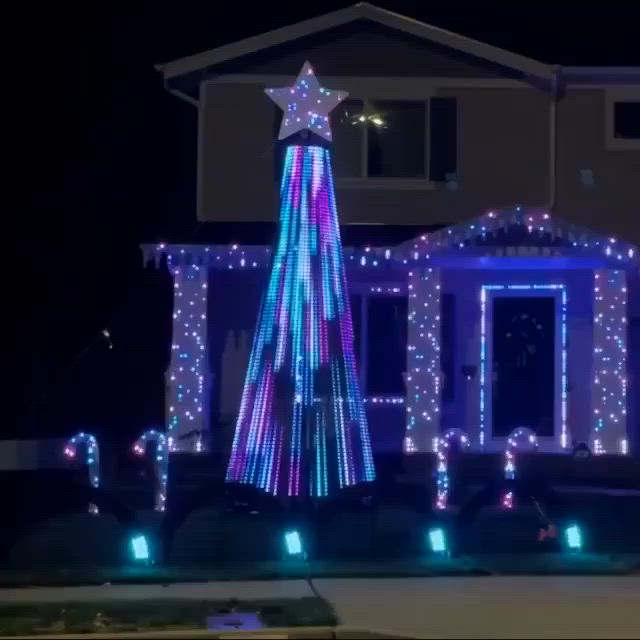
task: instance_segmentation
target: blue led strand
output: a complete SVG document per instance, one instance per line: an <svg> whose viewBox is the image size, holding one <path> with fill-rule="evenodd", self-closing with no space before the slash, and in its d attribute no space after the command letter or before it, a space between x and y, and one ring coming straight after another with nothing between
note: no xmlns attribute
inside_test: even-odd
<svg viewBox="0 0 640 640"><path fill-rule="evenodd" d="M486 419L487 377L486 373L488 356L487 323L487 306L491 292L508 291L559 291L561 303L560 314L561 352L560 357L561 366L560 377L561 382L560 397L561 401L560 410L560 435L559 442L561 450L568 448L570 441L567 420L567 407L568 387L567 364L567 293L565 284L526 284L492 285L488 284L482 286L480 291L481 309L480 373L480 443L483 448L486 436Z"/></svg>
<svg viewBox="0 0 640 640"><path fill-rule="evenodd" d="M328 495L332 486L345 486L374 479L375 473L365 413L358 386L347 285L333 194L328 150L320 147L288 146L286 154L282 191L280 234L267 289L260 312L227 473L227 480L253 484L276 494L282 488L290 495ZM336 434L335 460L328 460L327 433L329 429ZM286 407L288 393L291 403L288 418ZM285 419L281 422L276 419L276 411ZM311 442L311 452L304 447Z"/></svg>

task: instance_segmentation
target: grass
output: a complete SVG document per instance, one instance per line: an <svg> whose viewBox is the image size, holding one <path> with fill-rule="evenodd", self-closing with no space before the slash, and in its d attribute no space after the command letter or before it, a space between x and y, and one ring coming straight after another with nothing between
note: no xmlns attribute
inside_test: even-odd
<svg viewBox="0 0 640 640"><path fill-rule="evenodd" d="M552 554L510 554L484 555L450 558L427 555L409 558L346 560L311 560L308 564L300 561L292 561L158 566L81 567L62 569L47 567L37 570L0 570L0 587L99 585L107 583L118 584L173 583L179 582L296 579L331 577L417 577L493 575L625 575L640 571L640 555L618 556L556 553Z"/></svg>
<svg viewBox="0 0 640 640"><path fill-rule="evenodd" d="M0 636L81 633L185 630L205 629L207 616L224 613L239 612L257 613L265 627L283 627L336 626L337 619L329 604L319 598L288 599L245 601L219 601L179 599L165 599L138 601L129 600L97 602L35 603L10 605L0 605Z"/></svg>

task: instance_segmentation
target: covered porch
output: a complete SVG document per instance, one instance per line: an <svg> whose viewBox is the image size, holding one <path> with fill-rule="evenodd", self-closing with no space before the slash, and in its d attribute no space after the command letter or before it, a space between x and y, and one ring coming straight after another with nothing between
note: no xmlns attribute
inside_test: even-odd
<svg viewBox="0 0 640 640"><path fill-rule="evenodd" d="M633 246L552 219L548 214L516 209L498 213L490 212L467 223L430 232L399 244L344 246L353 319L356 359L375 453L428 453L441 433L454 428L467 432L473 449L480 452L504 451L504 440L515 426L530 426L538 433L541 452L566 452L584 441L594 453L627 453L637 419L631 391L638 383L637 320L640 316L640 291L637 253ZM145 246L145 260L168 266L174 285L172 360L166 375L166 417L170 450L195 453L208 448L224 453L236 418L255 322L271 258L271 247L265 244L159 244ZM547 380L539 403L544 409L537 416L515 411L499 399L523 391L523 382L510 388L501 383L510 378L494 370L514 365L499 360L509 350L504 327L510 317L524 314L530 319L540 316L542 342L527 344L544 354L539 365ZM536 353L521 354L521 359L535 360Z"/></svg>

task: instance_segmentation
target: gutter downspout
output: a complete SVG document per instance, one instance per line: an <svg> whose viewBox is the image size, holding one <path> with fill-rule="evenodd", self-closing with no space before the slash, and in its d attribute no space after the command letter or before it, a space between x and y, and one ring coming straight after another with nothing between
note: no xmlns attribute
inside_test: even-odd
<svg viewBox="0 0 640 640"><path fill-rule="evenodd" d="M560 91L560 81L561 67L556 65L553 70L551 80L551 97L549 117L549 191L548 212L553 218L557 201L557 164L558 142L557 130L558 116L558 106Z"/></svg>

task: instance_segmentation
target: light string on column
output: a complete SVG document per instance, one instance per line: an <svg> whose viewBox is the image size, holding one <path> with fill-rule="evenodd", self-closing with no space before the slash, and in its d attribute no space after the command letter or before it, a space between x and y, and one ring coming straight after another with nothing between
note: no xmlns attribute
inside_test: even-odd
<svg viewBox="0 0 640 640"><path fill-rule="evenodd" d="M626 274L623 270L597 270L594 275L594 370L592 406L591 448L594 454L615 453L626 455L629 451L626 421L627 408L626 408L628 384L627 379L627 297Z"/></svg>
<svg viewBox="0 0 640 640"><path fill-rule="evenodd" d="M439 430L441 396L440 343L441 336L440 297L440 275L438 269L414 269L408 273L408 334L407 357L407 421L404 444L404 453L426 452L427 444L433 442L433 448L435 452Z"/></svg>

